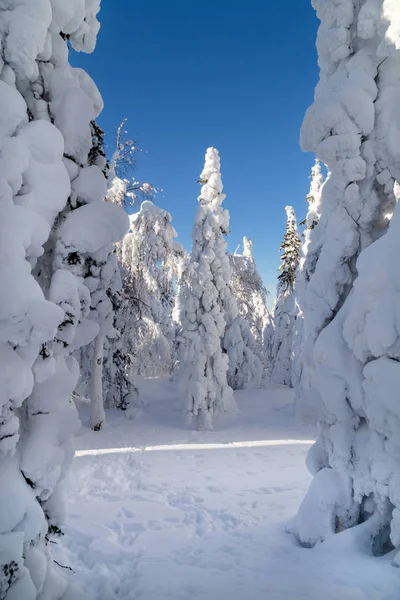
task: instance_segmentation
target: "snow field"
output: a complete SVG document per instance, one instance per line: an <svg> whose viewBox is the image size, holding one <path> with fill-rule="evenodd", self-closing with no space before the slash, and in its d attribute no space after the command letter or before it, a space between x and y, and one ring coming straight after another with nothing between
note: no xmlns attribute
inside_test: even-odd
<svg viewBox="0 0 400 600"><path fill-rule="evenodd" d="M215 423L219 430L214 432L191 432L182 427L182 402L173 383L159 380L147 380L141 384L141 392L149 403L137 421L127 420L120 411L108 411L108 426L98 433L87 429L88 408L84 405L79 406L84 425L76 440L77 449L71 475L70 514L62 543L55 547L55 560L76 570L71 576L81 585L89 600L189 600L250 599L359 600L364 599L397 600L400 583L398 570L391 567L389 558L374 559L357 552L344 536L334 536L334 540L310 550L299 547L294 537L286 532L289 521L296 513L311 479L305 467L305 456L312 442L313 432L297 426L292 415L292 392L282 387L234 393L242 415L235 421ZM338 547L337 538L343 538L344 544Z"/></svg>

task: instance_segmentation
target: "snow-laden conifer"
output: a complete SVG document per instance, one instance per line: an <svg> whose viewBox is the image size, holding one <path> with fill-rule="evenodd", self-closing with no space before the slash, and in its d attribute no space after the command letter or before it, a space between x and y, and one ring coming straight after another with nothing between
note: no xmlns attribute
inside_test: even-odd
<svg viewBox="0 0 400 600"><path fill-rule="evenodd" d="M185 397L187 419L190 423L193 419L198 429L211 429L214 415L219 412L228 410L233 404L232 390L227 383L228 356L222 345L226 328L226 303L229 299L227 292L231 275L231 271L227 254L225 236L228 232L229 222L229 212L221 207L224 197L220 171L220 158L217 150L211 146L206 153L205 164L199 180L202 186L192 235L193 245L185 289L183 294L184 310L182 330L180 336L180 377ZM231 311L236 307L229 307Z"/></svg>
<svg viewBox="0 0 400 600"><path fill-rule="evenodd" d="M272 335L271 346L269 350L272 362L272 367L270 377L272 381L279 384L292 386L293 350L293 332L295 317L295 313L294 298L293 294L289 294L285 300L276 305L274 313L274 327Z"/></svg>
<svg viewBox="0 0 400 600"><path fill-rule="evenodd" d="M249 325L245 318L239 314L233 319L226 318L229 324L224 337L224 348L227 352L229 361L228 378L228 383L234 390L241 389L256 388L260 387L263 372L261 360L256 353L255 341Z"/></svg>
<svg viewBox="0 0 400 600"><path fill-rule="evenodd" d="M395 406L393 402L398 360L394 308L396 304L395 275L390 275L391 258L396 255L397 215L393 220L393 227L386 233L394 202L393 183L399 176L399 121L395 107L399 85L400 47L399 24L396 4L385 0L353 2L349 0L333 3L313 0L321 23L318 36L318 51L321 71L313 105L307 111L301 135L303 149L312 151L327 165L329 176L322 189L319 222L311 232L309 246L315 258L306 278L306 286L299 300L304 319L304 338L303 363L297 395L300 410L312 413L319 421L319 437L309 456L308 465L315 477L298 515L297 535L304 544L311 545L333 533L368 520L363 527L373 552L379 553L390 547L389 536L393 545L399 546L399 506L397 474L399 470Z"/></svg>
<svg viewBox="0 0 400 600"><path fill-rule="evenodd" d="M249 238L243 237L243 254L236 252L230 256L232 275L230 283L232 291L238 306L239 316L244 320L247 325L244 335L246 339L246 346L250 348L257 357L262 365L264 371L267 367L267 355L265 351L264 339L265 333L271 319L266 302L267 292L262 279L257 269L252 250L252 243ZM259 383L258 374L254 381Z"/></svg>
<svg viewBox="0 0 400 600"><path fill-rule="evenodd" d="M277 294L274 306L274 328L271 349L273 364L271 375L272 380L281 384L292 385L293 343L293 331L295 319L294 290L297 271L300 259L300 248L301 244L298 232L295 213L293 207L287 205L286 210L287 216L287 225L283 241L280 247L282 253L278 279Z"/></svg>
<svg viewBox="0 0 400 600"><path fill-rule="evenodd" d="M310 180L310 190L306 197L308 207L306 219L301 224L305 226L302 237L303 241L301 248L299 268L296 275L295 304L295 319L293 335L293 357L292 380L294 386L299 381L302 371L303 351L305 343L304 334L304 317L301 306L301 300L304 296L307 284L314 269L317 256L314 248L319 246L311 243L312 239L311 235L320 218L321 204L321 197L322 187L324 180L319 159L317 158L311 170Z"/></svg>
<svg viewBox="0 0 400 600"><path fill-rule="evenodd" d="M117 257L119 244L111 250L110 246L98 262L96 257L91 271L99 274L99 284L94 284L92 296L91 318L101 323L101 331L95 341L80 352L81 376L79 391L90 398L92 407L91 422L93 429L101 428L105 418L104 406L117 406L124 409L139 405L140 401L138 388L128 378L129 360L124 349L124 341L122 333L125 329L125 317L129 314L128 301L122 289L121 264ZM158 191L148 183L138 181L135 176L137 162L138 146L127 134L125 127L126 119L117 128L116 145L109 164L103 166L108 178L106 201L126 209L134 207L139 199L151 198ZM105 157L102 141L102 132L96 123L92 121L92 133L95 141L89 156Z"/></svg>
<svg viewBox="0 0 400 600"><path fill-rule="evenodd" d="M304 237L306 236L307 232L315 227L319 220L320 214L321 190L324 180L321 168L320 160L317 158L311 170L310 181L310 190L306 197L306 200L308 204L307 215L305 219L300 224L305 226Z"/></svg>
<svg viewBox="0 0 400 600"><path fill-rule="evenodd" d="M2 58L0 62L1 142L3 150L0 160L2 186L1 255L4 264L0 270L1 308L0 329L1 333L0 440L0 496L2 526L0 533L0 597L30 600L39 598L59 599L65 593L66 581L54 567L50 550L51 536L60 533L65 510L63 489L65 473L73 454L71 439L79 421L69 399L78 379L79 367L70 352L92 340L100 326L89 319L91 296L85 281L88 257L123 234L125 223L118 210L102 211L105 186L103 173L104 159L93 152L94 120L103 106L95 85L83 70L71 68L68 63L68 46L88 52L93 50L99 25L96 17L100 2L77 0L72 8L54 0L11 1L0 9L0 28L2 32ZM90 208L90 202L99 206L99 211Z"/></svg>
<svg viewBox="0 0 400 600"><path fill-rule="evenodd" d="M119 246L118 253L122 268L125 305L123 328L124 350L129 358L130 371L132 375L159 376L171 372L173 364L173 351L175 331L172 318L175 295L174 282L179 276L181 259L184 250L175 240L177 234L171 223L171 214L149 201L144 201L139 211L130 217L130 230Z"/></svg>
<svg viewBox="0 0 400 600"><path fill-rule="evenodd" d="M276 305L285 300L293 291L296 278L296 272L299 265L300 257L300 248L301 244L298 231L295 213L293 207L288 206L285 208L287 216L287 222L286 231L281 245L279 249L282 253L281 258L281 264L279 268L277 295Z"/></svg>

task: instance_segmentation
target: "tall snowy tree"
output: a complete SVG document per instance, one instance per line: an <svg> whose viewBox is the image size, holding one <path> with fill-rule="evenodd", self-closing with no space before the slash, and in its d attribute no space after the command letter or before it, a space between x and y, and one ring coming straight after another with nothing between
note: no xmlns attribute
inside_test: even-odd
<svg viewBox="0 0 400 600"><path fill-rule="evenodd" d="M293 207L287 206L285 210L287 214L287 227L280 249L283 253L281 259L280 273L278 277L277 296L274 307L274 322L275 326L273 334L272 347L273 367L271 371L271 379L277 383L288 385L292 385L293 341L293 331L295 319L294 290L296 275L300 259L300 248L301 244L298 232L295 213Z"/></svg>
<svg viewBox="0 0 400 600"><path fill-rule="evenodd" d="M220 171L220 158L217 150L212 147L207 150L204 168L199 180L202 185L192 236L193 242L189 271L183 297L184 305L183 325L180 336L180 378L185 395L187 416L189 423L195 418L197 429L212 429L213 417L215 413L228 410L233 404L233 393L227 382L228 356L223 349L223 342L227 323L224 307L231 274L225 239L229 225L229 213L221 207L224 197Z"/></svg>
<svg viewBox="0 0 400 600"><path fill-rule="evenodd" d="M303 243L301 249L299 268L297 272L295 296L294 300L295 304L295 319L293 335L293 357L292 380L295 386L298 382L302 372L303 351L305 343L304 334L304 320L300 300L303 296L309 275L314 270L316 254L311 243L311 233L319 221L321 208L321 197L322 187L324 180L319 159L317 158L311 170L310 183L310 189L306 199L308 205L308 209L306 218L301 224L305 226L303 234Z"/></svg>
<svg viewBox="0 0 400 600"><path fill-rule="evenodd" d="M71 439L78 424L76 413L70 406L70 395L78 380L79 368L70 352L89 341L98 333L99 325L88 319L91 299L81 271L90 252L95 252L124 233L125 219L118 209L107 211L90 209L91 203L100 205L105 188L103 172L104 158L91 155L93 123L102 106L101 98L93 82L83 70L71 68L68 63L69 47L88 52L93 50L99 25L96 17L100 2L77 0L72 8L54 0L11 0L0 7L1 52L0 69L0 133L2 149L0 164L2 197L1 208L0 331L1 335L0 436L0 495L1 515L0 542L0 598L31 600L38 598L60 599L68 586L60 572L53 567L49 543L52 535L59 533L65 510L63 491L65 473L73 454ZM93 225L100 228L101 242L92 231Z"/></svg>
<svg viewBox="0 0 400 600"><path fill-rule="evenodd" d="M293 207L289 206L285 208L287 216L287 223L285 235L279 250L283 252L281 256L281 264L279 270L276 305L285 300L293 291L296 278L296 274L300 259L300 250L301 242L299 237L295 213Z"/></svg>
<svg viewBox="0 0 400 600"><path fill-rule="evenodd" d="M392 258L396 255L398 216L394 217L389 233L385 235L395 199L393 191L394 180L400 177L399 151L400 123L396 106L400 82L400 31L397 5L387 0L353 2L346 0L333 4L324 0L313 0L321 23L317 41L321 74L314 103L307 111L301 134L302 149L313 151L329 168L329 176L322 189L320 220L311 233L310 249L313 253L304 291L299 299L303 315L306 341L300 382L297 388L297 401L302 412L312 412L319 422L319 437L309 456L308 465L315 477L300 509L297 520L297 535L303 544L312 545L334 532L367 521L362 528L373 552L382 553L391 545L400 546L400 508L398 476L400 465L398 458L395 391L398 366L395 275L390 267Z"/></svg>
<svg viewBox="0 0 400 600"><path fill-rule="evenodd" d="M130 230L118 247L118 253L123 279L124 308L117 317L117 327L122 331L123 345L132 375L159 376L171 372L173 364L173 351L175 332L172 317L175 295L174 283L179 276L183 249L174 239L177 234L171 223L171 214L149 201L142 202L139 212L130 217L131 225Z"/></svg>
<svg viewBox="0 0 400 600"><path fill-rule="evenodd" d="M112 300L114 294L119 292L122 286L118 263L111 243L107 246L102 248L102 252L91 261L89 279L92 292L90 318L99 324L100 330L92 345L89 384L89 396L91 403L91 425L94 430L100 430L105 420L103 384L104 374L104 348L108 338L115 337L114 320L114 306ZM116 241L114 236L111 241Z"/></svg>
<svg viewBox="0 0 400 600"><path fill-rule="evenodd" d="M279 308L276 308L274 315L274 328L272 334L270 353L272 363L272 367L270 371L270 378L273 382L292 387L293 382L292 378L293 358L293 331L295 319L295 314L294 297L291 293L286 299L279 304Z"/></svg>
<svg viewBox="0 0 400 600"><path fill-rule="evenodd" d="M177 335L182 324L183 320L183 313L184 309L183 294L185 286L185 281L187 281L187 274L190 269L190 254L188 253L182 248L182 254L179 263L179 275L176 281L176 292L174 300L174 304L172 314L172 318L175 329L175 345L177 340Z"/></svg>
<svg viewBox="0 0 400 600"><path fill-rule="evenodd" d="M232 275L230 283L238 308L239 314L245 321L248 325L251 335L250 344L253 351L263 365L264 369L266 368L267 355L265 351L265 332L269 325L272 318L267 308L266 299L268 293L265 287L262 279L257 269L252 250L252 243L249 238L243 237L243 254L236 252L230 256Z"/></svg>
<svg viewBox="0 0 400 600"><path fill-rule="evenodd" d="M121 265L117 258L116 247L113 252L106 251L104 265L94 264L94 268L99 267L100 281L92 296L92 317L101 322L101 330L95 341L80 352L81 376L79 391L90 398L92 407L91 424L95 430L99 430L105 420L104 406L126 408L140 405L139 390L129 379L126 370L127 366L123 349L124 341L121 333L125 327L121 319L127 301L122 290ZM126 119L124 119L117 129L115 149L110 162L105 164L104 170L108 178L108 185L106 200L126 209L132 209L140 199L152 198L158 191L148 183L138 181L135 176L139 149L136 143L129 138L125 129ZM105 158L102 140L102 132L96 124L92 128L95 135L95 143L90 155L96 154Z"/></svg>

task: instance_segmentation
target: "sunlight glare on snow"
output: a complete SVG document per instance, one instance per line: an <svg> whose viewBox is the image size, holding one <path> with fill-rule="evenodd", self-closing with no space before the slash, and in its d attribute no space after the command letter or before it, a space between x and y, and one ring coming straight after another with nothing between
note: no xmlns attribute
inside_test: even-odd
<svg viewBox="0 0 400 600"><path fill-rule="evenodd" d="M126 453L145 452L170 451L195 450L215 450L222 449L243 448L266 447L294 445L312 445L314 440L291 439L283 440L261 440L225 443L199 443L177 444L136 447L109 448L80 450L75 452L76 457Z"/></svg>

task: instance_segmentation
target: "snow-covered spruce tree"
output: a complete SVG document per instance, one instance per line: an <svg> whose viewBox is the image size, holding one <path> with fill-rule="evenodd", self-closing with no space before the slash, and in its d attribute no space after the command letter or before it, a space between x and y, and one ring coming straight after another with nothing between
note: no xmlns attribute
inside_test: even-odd
<svg viewBox="0 0 400 600"><path fill-rule="evenodd" d="M310 186L310 190L306 198L308 205L307 217L300 223L306 227L303 235L306 244L307 240L307 233L315 227L319 220L320 215L321 190L324 180L322 172L320 160L317 158L312 168L310 177L311 181Z"/></svg>
<svg viewBox="0 0 400 600"><path fill-rule="evenodd" d="M175 240L177 234L171 223L171 214L149 201L144 201L139 211L130 217L130 230L119 246L118 250L123 280L123 293L125 301L116 323L117 329L124 330L122 334L124 351L127 357L130 375L159 376L171 372L173 364L173 351L175 332L172 317L175 296L174 281L178 279L183 249Z"/></svg>
<svg viewBox="0 0 400 600"><path fill-rule="evenodd" d="M102 323L100 335L91 345L85 347L80 353L81 376L78 391L91 399L92 407L91 423L93 428L99 429L105 418L104 406L125 408L140 405L139 390L128 378L126 372L127 361L123 348L122 333L125 327L122 313L127 302L122 290L122 284L120 271L121 265L117 257L118 243L110 254L109 247L104 255L105 261L100 267L100 285L93 291L91 317ZM158 191L147 182L139 182L133 174L136 168L138 148L135 142L128 137L125 130L126 118L117 129L116 146L109 165L107 162L104 170L108 178L108 185L106 200L124 208L131 208L141 199L152 198ZM101 129L93 121L92 128L93 146L89 156L99 156L105 158Z"/></svg>
<svg viewBox="0 0 400 600"><path fill-rule="evenodd" d="M270 372L270 378L273 382L292 387L293 348L293 331L295 319L295 314L294 297L291 293L286 299L276 306L274 314L274 322L275 326L272 335L270 354L272 363L272 368Z"/></svg>
<svg viewBox="0 0 400 600"><path fill-rule="evenodd" d="M189 423L194 419L198 429L212 429L213 417L216 413L228 410L234 403L232 391L227 382L228 356L222 345L226 328L226 318L224 309L226 289L229 285L231 271L227 254L225 236L228 232L229 222L229 213L221 207L224 197L220 171L220 158L217 150L212 147L207 150L204 168L199 179L202 186L192 235L193 245L183 296L183 324L179 339L180 379L185 396L186 412Z"/></svg>
<svg viewBox="0 0 400 600"><path fill-rule="evenodd" d="M300 378L302 369L303 351L305 341L304 338L303 315L299 299L303 297L309 275L314 269L316 256L311 245L311 233L319 221L321 206L321 193L324 180L319 159L317 158L312 168L310 177L311 181L310 185L310 189L306 199L308 206L307 216L301 224L305 226L302 236L303 240L301 250L299 267L296 278L296 285L294 302L295 304L295 319L293 335L293 351L292 380L293 386L297 384Z"/></svg>
<svg viewBox="0 0 400 600"><path fill-rule="evenodd" d="M275 325L273 315L269 312L269 319L263 331L263 348L264 362L263 360L264 367L263 380L263 384L269 383L274 365L273 346L274 339Z"/></svg>
<svg viewBox="0 0 400 600"><path fill-rule="evenodd" d="M314 266L306 276L306 287L299 300L304 317L305 341L303 366L296 396L301 410L314 413L319 423L319 437L309 456L308 465L315 477L297 517L297 535L302 543L312 545L334 532L367 521L357 529L375 553L383 552L389 545L389 530L393 545L399 546L400 512L397 413L394 389L398 370L398 325L395 317L396 297L396 276L390 264L396 254L398 215L387 235L388 218L394 205L393 183L400 175L399 151L400 125L396 106L400 80L400 36L397 5L385 0L353 2L349 0L335 3L315 0L314 4L321 22L318 37L318 51L321 72L313 106L307 112L301 133L302 149L313 151L328 167L330 174L322 189L320 221L312 231L309 248L315 255Z"/></svg>
<svg viewBox="0 0 400 600"><path fill-rule="evenodd" d="M300 259L300 248L301 244L298 232L295 213L293 207L287 206L285 210L287 214L287 227L280 249L283 253L281 257L280 273L278 277L277 295L274 307L274 322L275 326L273 335L272 346L273 367L271 373L271 378L274 382L287 385L292 385L292 369L293 353L292 349L293 339L293 331L295 319L294 290L297 271Z"/></svg>
<svg viewBox="0 0 400 600"><path fill-rule="evenodd" d="M81 89L92 102L92 114L83 115L79 113L81 109L79 102L71 103L65 110L63 97L56 87L51 106L60 107L56 113L60 115L60 127L64 136L67 152L65 160L70 175L72 192L66 209L60 217L55 236L55 245L53 267L68 270L83 282L89 293L89 312L85 332L79 334L79 342L67 347L72 351L92 341L95 327L98 332L90 353L86 348L81 353L82 366L85 367L84 357L90 356L89 396L91 401L91 427L95 430L100 430L105 419L102 389L104 339L113 332L113 308L109 295L120 286L117 260L113 250L114 243L122 238L129 226L129 219L121 208L105 200L107 184L104 174L106 162L98 134L98 129L93 127L94 119L102 108L102 99L96 87L87 75L83 76L81 70L71 70L72 89L81 78L85 84ZM71 124L68 120L75 110L79 115ZM67 88L66 94L70 94L71 89ZM89 337L85 337L86 331L90 333ZM80 94L74 93L78 99Z"/></svg>
<svg viewBox="0 0 400 600"><path fill-rule="evenodd" d="M114 310L113 297L120 291L122 286L117 258L112 245L121 234L117 233L108 245L103 247L93 259L88 277L86 281L92 289L90 318L100 325L100 331L93 344L92 353L89 395L91 402L91 427L99 431L105 419L103 386L104 372L104 347L108 339L113 339L116 335L114 324Z"/></svg>
<svg viewBox="0 0 400 600"><path fill-rule="evenodd" d="M175 285L176 295L175 293L174 304L172 312L172 318L175 336L174 334L173 357L174 357L173 376L178 382L180 379L180 359L184 354L183 349L181 345L186 343L186 339L181 334L184 321L187 289L193 276L193 266L191 262L191 252L186 252L183 248L183 253L180 258L179 267L179 275L176 280Z"/></svg>
<svg viewBox="0 0 400 600"><path fill-rule="evenodd" d="M255 342L248 323L245 318L238 314L234 317L227 311L226 313L227 327L224 338L223 346L228 355L229 362L228 375L228 383L234 390L260 387L262 379L263 371L261 360L256 354ZM235 305L235 312L238 310Z"/></svg>
<svg viewBox="0 0 400 600"><path fill-rule="evenodd" d="M280 272L278 278L277 297L275 306L279 306L280 302L285 301L288 296L293 292L296 278L296 274L300 259L300 248L301 244L298 232L295 213L293 207L288 206L285 208L287 216L287 222L286 231L281 245L279 249L282 251L281 260L281 264L279 268Z"/></svg>
<svg viewBox="0 0 400 600"><path fill-rule="evenodd" d="M101 109L101 99L92 81L83 71L69 67L67 38L76 50L92 51L99 25L96 18L100 2L76 1L72 9L55 0L10 1L0 9L0 23L2 51L0 64L1 142L3 150L0 160L2 191L1 245L1 322L0 463L0 500L1 508L0 549L0 598L32 600L37 598L60 599L67 585L60 573L54 569L48 544L50 535L59 532L64 510L62 489L65 471L72 457L71 438L77 423L76 413L70 406L69 397L77 381L79 370L77 362L69 355L72 350L96 336L98 326L87 321L90 303L90 294L82 279L74 274L75 251L69 244L71 237L82 239L82 225L86 237L92 223L75 216L75 223L68 222L67 214L72 213L74 191L71 182L84 172L91 143L90 123ZM93 172L94 166L81 191L91 199L95 193L93 183L101 179ZM61 265L61 247L68 250L65 265ZM115 213L107 215L107 223L115 222Z"/></svg>
<svg viewBox="0 0 400 600"><path fill-rule="evenodd" d="M230 256L232 275L230 283L232 291L238 306L239 315L245 320L248 325L251 335L249 342L251 349L266 369L266 356L264 342L265 332L271 320L271 316L267 308L266 299L268 293L265 287L262 279L257 269L252 250L252 241L245 236L243 239L243 255L236 252Z"/></svg>
<svg viewBox="0 0 400 600"><path fill-rule="evenodd" d="M183 249L182 250L182 254L179 261L179 274L176 281L176 291L172 313L172 318L175 329L175 345L176 347L176 342L179 335L179 331L183 323L184 305L183 295L185 287L185 283L187 280L187 275L191 269L189 267L190 263L190 254ZM175 354L176 356L176 349Z"/></svg>
<svg viewBox="0 0 400 600"><path fill-rule="evenodd" d="M103 401L104 346L108 336L112 337L114 333L113 320L114 316L112 297L121 289L121 283L117 259L113 249L114 243L123 236L129 225L128 217L120 208L104 201L107 188L105 179L98 166L91 165L82 169L77 179L72 181L73 194L71 198L72 214L66 216L66 224L60 231L67 227L72 219L81 219L87 226L97 230L89 236L81 229L82 240L70 234L66 245L63 238L58 242L57 249L59 253L58 260L61 267L67 268L83 279L86 287L89 291L89 323L97 328L97 334L91 345L89 340L84 340L84 346L76 353L79 359L81 370L81 380L78 391L82 391L90 398L91 406L90 426L97 431L101 428L105 420ZM79 183L82 176L88 178L86 191L82 192L83 186ZM88 177L90 170L98 179L97 186Z"/></svg>
<svg viewBox="0 0 400 600"><path fill-rule="evenodd" d="M257 353L261 358L262 354L264 332L271 322L272 318L267 306L267 297L269 293L265 286L261 276L257 269L252 250L252 243L249 238L243 237L243 252L242 257L235 254L233 257L233 273L231 283L238 305L239 312L249 323L251 331L255 339L258 348Z"/></svg>
<svg viewBox="0 0 400 600"><path fill-rule="evenodd" d="M55 366L46 349L46 344L50 343L63 319L63 311L44 297L43 291L31 273L47 239L55 217L67 200L69 192L69 180L62 163L63 140L56 128L46 122L29 122L26 100L17 88L16 72L28 79L37 73L37 57L41 48L27 48L25 62L20 62L19 45L25 44L24 35L30 37L32 28L36 29L43 48L52 11L47 10L47 27L34 17L24 22L22 15L10 7L10 11L0 10L0 28L8 28L7 23L12 23L16 33L14 38L2 37L3 56L7 54L7 63L1 61L0 101L1 105L0 140L3 151L0 158L1 196L0 217L0 381L0 494L1 516L0 539L0 598L24 598L32 600L38 596L51 577L51 559L47 552L46 541L48 525L41 503L37 498L31 482L22 470L21 459L27 427L27 398L31 395L36 377L45 379ZM59 599L65 587L59 582L59 590L51 597ZM44 446L53 432L44 428ZM23 202L23 191L28 189L29 182L29 203ZM40 474L45 471L45 463L38 462ZM47 185L42 185L44 176L49 178Z"/></svg>

